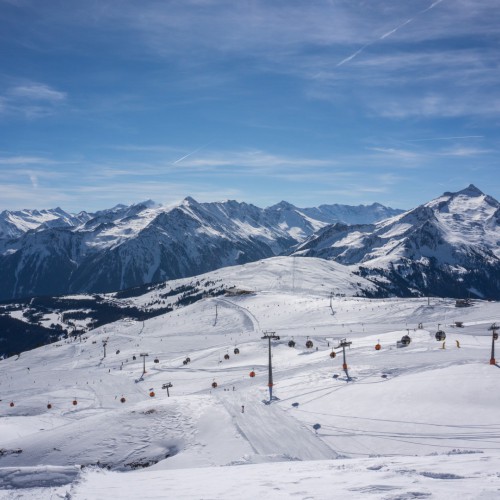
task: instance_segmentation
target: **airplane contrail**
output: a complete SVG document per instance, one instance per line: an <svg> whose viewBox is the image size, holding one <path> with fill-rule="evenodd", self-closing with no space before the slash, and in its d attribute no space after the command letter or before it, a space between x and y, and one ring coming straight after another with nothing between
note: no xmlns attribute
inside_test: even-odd
<svg viewBox="0 0 500 500"><path fill-rule="evenodd" d="M337 62L336 67L339 67L353 59L362 52L368 47L374 43L376 42L370 42L359 49L355 52L338 63Z"/></svg>
<svg viewBox="0 0 500 500"><path fill-rule="evenodd" d="M367 48L381 40L385 39L393 34L401 28L405 26L411 22L419 16L432 9L439 4L445 0L435 0L430 6L425 9L420 11L416 15L397 26L393 29L385 33L375 40L366 44L352 54L336 64L336 67L339 67L350 61L356 57L361 53Z"/></svg>
<svg viewBox="0 0 500 500"><path fill-rule="evenodd" d="M196 149L197 150L192 151L178 159L172 163L174 165L179 163L185 159L202 150L211 144L211 142L210 142L206 144Z"/></svg>
<svg viewBox="0 0 500 500"><path fill-rule="evenodd" d="M395 28L384 34L378 39L381 40L382 40L386 38L394 33L404 26L410 23L413 19L412 17Z"/></svg>
<svg viewBox="0 0 500 500"><path fill-rule="evenodd" d="M426 12L430 10L443 1L444 0L436 0L436 1L432 3L429 7L425 9L418 14L416 15L419 15Z"/></svg>

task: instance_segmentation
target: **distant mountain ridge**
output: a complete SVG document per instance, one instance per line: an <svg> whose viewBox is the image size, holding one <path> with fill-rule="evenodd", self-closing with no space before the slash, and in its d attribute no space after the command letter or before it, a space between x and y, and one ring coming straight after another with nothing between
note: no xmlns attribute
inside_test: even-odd
<svg viewBox="0 0 500 500"><path fill-rule="evenodd" d="M121 205L94 213L70 214L59 208L48 210L3 211L0 215L0 266L3 278L0 283L0 300L46 295L58 295L83 292L110 292L150 283L196 275L222 267L245 263L281 254L329 223L341 221L349 224L361 222L371 223L397 214L403 211L374 204L369 206L323 205L317 208L301 209L285 202L263 209L250 204L233 201L206 203L199 203L189 197L175 207L162 207L150 200L129 206Z"/></svg>
<svg viewBox="0 0 500 500"><path fill-rule="evenodd" d="M350 266L350 269L384 287L391 293L398 296L429 295L456 297L500 298L500 203L471 184L465 189L455 193L448 192L424 205L375 224L348 225L340 223L326 226L297 246L291 254L325 258Z"/></svg>

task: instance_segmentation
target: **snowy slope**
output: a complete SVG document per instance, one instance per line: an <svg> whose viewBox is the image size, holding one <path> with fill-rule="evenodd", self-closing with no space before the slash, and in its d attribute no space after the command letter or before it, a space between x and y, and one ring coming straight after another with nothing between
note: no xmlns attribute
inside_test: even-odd
<svg viewBox="0 0 500 500"><path fill-rule="evenodd" d="M432 295L462 297L500 298L500 203L472 185L456 193L446 193L426 204L405 213L375 224L350 226L339 224L325 227L297 248L296 255L313 256L332 259L357 269L362 276L369 277L381 283L385 282L389 291L398 295Z"/></svg>
<svg viewBox="0 0 500 500"><path fill-rule="evenodd" d="M326 295L333 293L348 295L369 296L380 294L380 290L371 282L355 275L345 266L320 259L310 259L290 257L276 257L244 265L224 268L192 278L185 278L110 294L75 295L56 297L42 297L0 305L0 327L4 332L0 344L0 355L10 355L26 350L68 334L79 335L90 329L124 318L140 321L157 316L204 298L219 296L227 292L234 294L245 292L250 293L276 289L306 292L319 292Z"/></svg>
<svg viewBox="0 0 500 500"><path fill-rule="evenodd" d="M206 298L143 322L123 320L91 330L80 340L64 340L0 361L4 376L0 382L0 488L6 489L4 498L126 498L163 498L166 490L175 498L234 498L236 492L242 497L286 498L294 494L312 498L359 498L368 492L374 498L448 498L459 488L465 498L494 498L500 491L500 441L498 385L499 367L490 365L491 323L500 322L500 303L474 301L474 306L459 310L452 299L371 299L342 294L357 289L356 279L335 263L313 259L281 258L218 271L209 277L235 287L230 294ZM273 331L281 337L272 344L275 401L268 405L268 345L261 337L264 331ZM333 360L329 355L343 337L353 343L347 351L348 379L342 368L341 349ZM408 347L397 348L395 342L408 332L413 340ZM448 334L444 345L433 337L439 325ZM123 300L150 301L157 289L145 295ZM311 350L304 347L307 338L315 344ZM162 386L170 381L170 398ZM147 354L143 375L141 353ZM208 276L195 278L202 284Z"/></svg>

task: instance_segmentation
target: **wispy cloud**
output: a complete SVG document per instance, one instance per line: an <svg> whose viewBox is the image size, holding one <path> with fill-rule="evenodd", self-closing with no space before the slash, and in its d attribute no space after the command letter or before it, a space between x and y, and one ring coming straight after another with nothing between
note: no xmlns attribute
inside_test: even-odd
<svg viewBox="0 0 500 500"><path fill-rule="evenodd" d="M7 94L16 98L20 98L38 101L60 102L66 100L68 94L54 89L44 84L31 83L26 85L21 85L13 87L8 90Z"/></svg>
<svg viewBox="0 0 500 500"><path fill-rule="evenodd" d="M45 84L34 82L25 83L9 87L0 98L0 115L21 115L27 118L38 118L51 115L61 108L67 101L67 93L60 91Z"/></svg>
<svg viewBox="0 0 500 500"><path fill-rule="evenodd" d="M0 165L11 165L15 166L22 165L46 165L55 163L55 161L47 158L42 157L30 156L11 156L7 157L0 157Z"/></svg>
<svg viewBox="0 0 500 500"><path fill-rule="evenodd" d="M439 137L428 138L416 139L406 139L405 142L418 142L439 141L462 140L467 139L481 139L485 137L482 135L469 135L467 136L461 136Z"/></svg>

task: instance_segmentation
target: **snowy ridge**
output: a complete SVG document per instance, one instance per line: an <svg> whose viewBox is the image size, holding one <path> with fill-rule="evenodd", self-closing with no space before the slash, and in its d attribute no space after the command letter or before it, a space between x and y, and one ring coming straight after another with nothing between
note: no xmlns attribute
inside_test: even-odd
<svg viewBox="0 0 500 500"><path fill-rule="evenodd" d="M4 211L0 213L0 240L18 238L28 231L41 228L62 227L75 227L87 221L91 216L85 212L77 214L69 214L60 208L47 210L40 210Z"/></svg>
<svg viewBox="0 0 500 500"><path fill-rule="evenodd" d="M498 367L489 364L492 322L500 323L500 304L474 300L473 308L457 309L453 299L395 298L377 299L354 296L364 286L374 286L336 263L318 259L282 257L219 270L205 275L154 286L144 293L122 298L118 293L107 297L124 306L161 307L150 302L192 286L224 287L226 294L209 296L140 322L126 318L94 328L79 337L65 339L0 361L2 370L0 412L0 498L136 498L164 498L166 490L174 498L233 498L237 490L242 498L286 498L293 494L318 500L338 496L356 499L369 493L375 498L450 498L458 489L469 498L495 498L500 490L500 428L498 422ZM261 403L269 398L267 342L261 339L263 331L274 332L281 338L272 342L273 393L276 398L269 406ZM353 342L347 351L348 376L343 370L341 348L334 359L329 355L343 337ZM405 348L396 348L396 342L408 333L412 342ZM446 332L445 346L434 338L438 326ZM86 295L65 298L85 302ZM140 353L146 353L145 374ZM169 395L162 387L170 381Z"/></svg>

